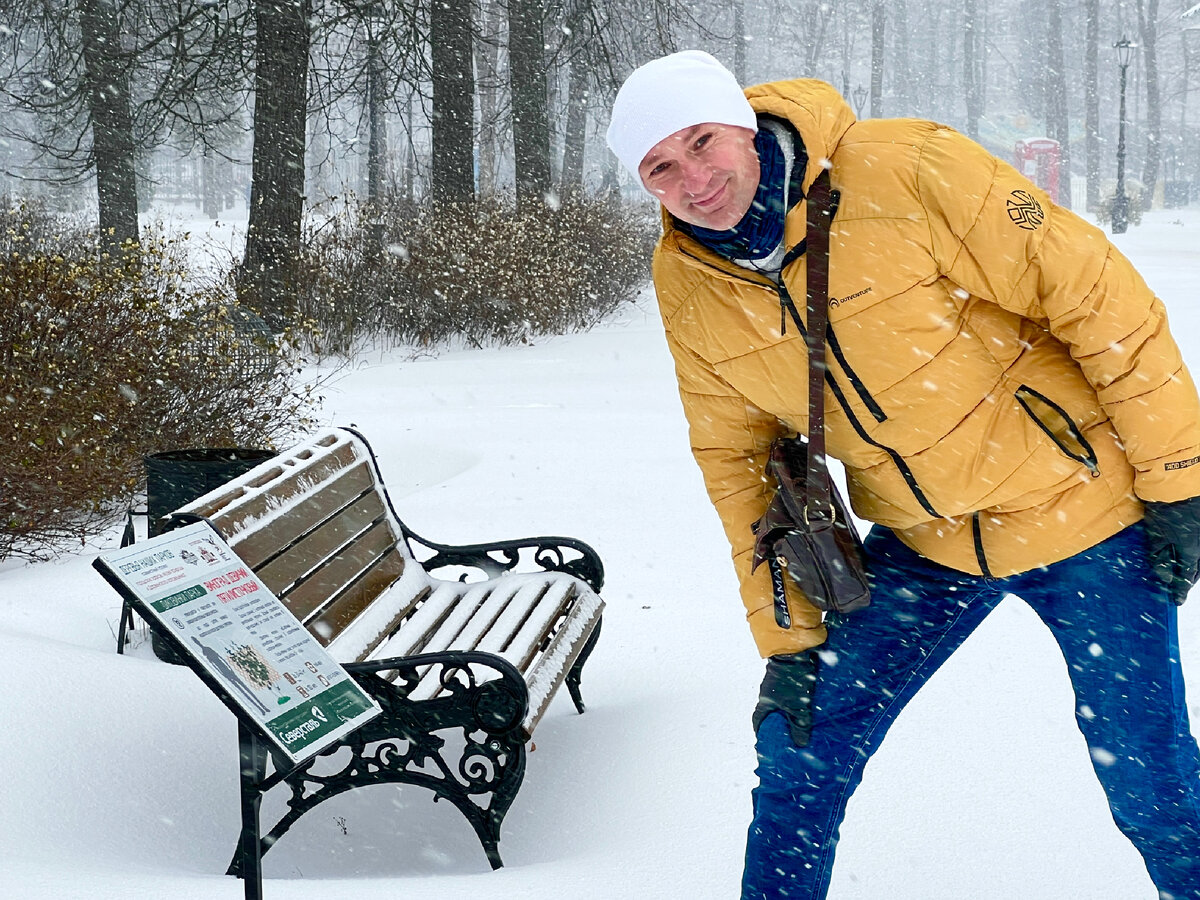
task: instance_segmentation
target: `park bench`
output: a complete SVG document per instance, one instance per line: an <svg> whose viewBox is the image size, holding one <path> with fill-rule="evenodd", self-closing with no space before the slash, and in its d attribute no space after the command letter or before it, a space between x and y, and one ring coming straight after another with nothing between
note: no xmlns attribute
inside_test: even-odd
<svg viewBox="0 0 1200 900"><path fill-rule="evenodd" d="M353 429L329 429L179 509L168 518L168 529L206 520L307 629L381 707L384 713L298 767L288 766L241 721L243 830L228 873L249 878L259 869L261 856L304 814L342 791L378 783L419 784L457 807L472 825L494 869L502 864L498 849L501 824L524 778L527 742L558 688L565 683L578 711L583 713L579 674L600 633L603 571L598 557L588 545L570 538L545 537L466 546L441 545L419 537L396 516L370 445ZM259 824L259 803L271 789L290 790L285 811L273 825Z"/></svg>

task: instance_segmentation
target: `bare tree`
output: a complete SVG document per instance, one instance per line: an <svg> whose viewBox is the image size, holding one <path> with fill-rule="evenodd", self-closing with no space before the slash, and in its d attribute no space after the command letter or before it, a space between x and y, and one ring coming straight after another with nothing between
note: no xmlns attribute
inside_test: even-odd
<svg viewBox="0 0 1200 900"><path fill-rule="evenodd" d="M885 66L885 38L887 5L881 0L874 0L871 11L871 35L872 33L870 106L871 117L880 117L884 115L882 86Z"/></svg>
<svg viewBox="0 0 1200 900"><path fill-rule="evenodd" d="M1158 0L1137 0L1136 8L1141 39L1146 81L1146 145L1142 179L1144 186L1143 206L1147 208L1153 201L1160 169L1162 138L1161 88L1159 78L1157 37L1158 31Z"/></svg>
<svg viewBox="0 0 1200 900"><path fill-rule="evenodd" d="M45 0L11 0L7 7L7 32L13 36L13 53L0 55L0 83L8 100L26 116L0 121L0 132L34 149L39 159L57 163L58 177L80 178L94 172L101 229L114 244L138 239L136 155L160 145L167 136L189 144L211 148L225 138L222 127L238 117L242 67L241 2L231 0L220 13L204 0L71 0L66 4Z"/></svg>
<svg viewBox="0 0 1200 900"><path fill-rule="evenodd" d="M1071 187L1070 168L1071 163L1067 88L1063 44L1062 0L1047 0L1048 18L1046 48L1046 104L1045 116L1048 134L1060 143L1059 204L1070 208Z"/></svg>
<svg viewBox="0 0 1200 900"><path fill-rule="evenodd" d="M308 0L257 0L254 12L256 35L253 176L245 254L239 282L241 296L278 332L292 320L294 303L287 286L300 250L301 224L304 204L307 91L311 8Z"/></svg>
<svg viewBox="0 0 1200 900"><path fill-rule="evenodd" d="M502 84L500 61L500 53L503 42L502 28L504 21L504 8L501 0L481 0L474 47L476 89L479 100L479 120L477 124L477 157L479 170L478 189L481 198L490 198L497 190L497 171L501 152L500 137L502 112L501 105Z"/></svg>
<svg viewBox="0 0 1200 900"><path fill-rule="evenodd" d="M982 44L978 0L965 0L964 5L963 34L963 66L966 115L966 134L977 141L979 135L979 120L983 110L983 92L984 88L982 66L983 61Z"/></svg>
<svg viewBox="0 0 1200 900"><path fill-rule="evenodd" d="M733 16L733 32L734 58L733 73L740 84L747 85L747 46L746 23L746 0L732 0Z"/></svg>
<svg viewBox="0 0 1200 900"><path fill-rule="evenodd" d="M518 204L521 208L532 208L542 203L551 186L550 139L547 106L547 68L544 31L546 12L546 0L508 0L508 41L516 188Z"/></svg>
<svg viewBox="0 0 1200 900"><path fill-rule="evenodd" d="M80 0L79 15L83 69L83 84L91 120L92 159L96 172L100 230L111 243L136 242L139 233L136 177L134 167L134 142L128 65L121 52L120 10L114 0Z"/></svg>
<svg viewBox="0 0 1200 900"><path fill-rule="evenodd" d="M583 185L587 114L590 97L590 65L587 55L588 27L591 22L591 0L573 0L568 5L564 26L567 36L566 46L568 53L569 77L560 184L560 195L565 196L577 196L582 193Z"/></svg>
<svg viewBox="0 0 1200 900"><path fill-rule="evenodd" d="M893 94L897 110L900 115L912 115L912 80L907 0L893 0L892 4L893 26L892 30L893 40L893 51L892 80L894 85Z"/></svg>
<svg viewBox="0 0 1200 900"><path fill-rule="evenodd" d="M433 112L431 187L434 200L446 202L472 201L474 197L474 140L473 115L475 92L472 52L471 3L433 0L430 13L430 42Z"/></svg>
<svg viewBox="0 0 1200 900"><path fill-rule="evenodd" d="M1086 185L1086 205L1088 210L1094 210L1099 203L1100 161L1100 106L1098 76L1098 63L1100 16L1099 0L1085 0L1086 31L1084 57Z"/></svg>

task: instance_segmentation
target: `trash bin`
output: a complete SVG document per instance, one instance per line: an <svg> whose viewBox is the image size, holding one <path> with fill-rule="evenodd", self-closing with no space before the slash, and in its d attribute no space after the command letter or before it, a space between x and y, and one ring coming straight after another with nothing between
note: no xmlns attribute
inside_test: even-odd
<svg viewBox="0 0 1200 900"><path fill-rule="evenodd" d="M147 480L147 508L149 536L154 537L163 531L162 517L208 492L223 485L262 462L275 456L275 451L247 448L230 448L220 449L198 448L162 452L149 455L144 458Z"/></svg>
<svg viewBox="0 0 1200 900"><path fill-rule="evenodd" d="M204 494L226 483L276 455L275 451L250 448L194 448L156 453L144 457L147 482L147 512L149 537L153 537L163 532L163 517ZM152 632L152 648L158 659L181 665L184 661Z"/></svg>

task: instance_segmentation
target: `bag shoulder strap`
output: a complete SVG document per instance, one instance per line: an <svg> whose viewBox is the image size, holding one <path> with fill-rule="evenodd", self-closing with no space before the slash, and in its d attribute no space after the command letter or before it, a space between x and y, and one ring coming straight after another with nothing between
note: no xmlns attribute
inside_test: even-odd
<svg viewBox="0 0 1200 900"><path fill-rule="evenodd" d="M832 491L825 453L824 404L825 358L828 323L830 228L839 197L838 192L831 189L828 169L824 169L810 187L807 197L806 220L806 317L807 321L806 338L809 368L808 396L809 402L809 421L807 467L806 517L811 521L820 518L828 520L833 517Z"/></svg>

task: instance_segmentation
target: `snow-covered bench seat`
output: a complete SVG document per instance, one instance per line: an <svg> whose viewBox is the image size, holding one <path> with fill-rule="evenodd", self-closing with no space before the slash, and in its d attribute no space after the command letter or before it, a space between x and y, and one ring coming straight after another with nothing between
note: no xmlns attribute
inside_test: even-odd
<svg viewBox="0 0 1200 900"><path fill-rule="evenodd" d="M303 814L334 794L363 785L390 782L422 785L454 803L473 825L493 867L500 867L499 828L524 776L526 744L556 691L565 683L579 712L585 710L580 694L580 671L600 632L603 568L593 549L570 538L546 537L470 546L439 545L416 536L396 515L371 448L359 433L331 428L174 512L169 527L205 519L380 704L385 713L294 772L264 782L262 794L281 781L292 788L286 813L258 840L263 853ZM247 836L244 832L229 872L243 875Z"/></svg>

